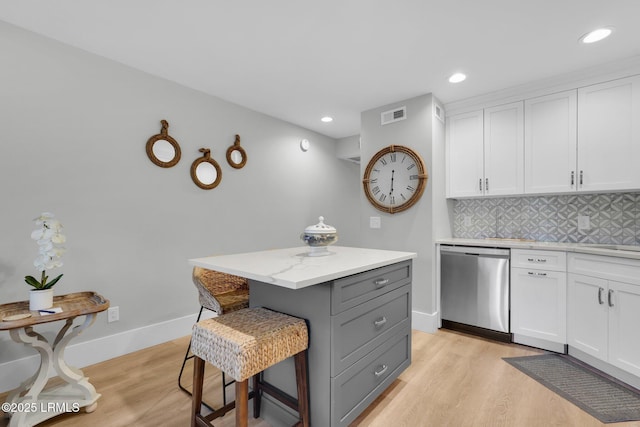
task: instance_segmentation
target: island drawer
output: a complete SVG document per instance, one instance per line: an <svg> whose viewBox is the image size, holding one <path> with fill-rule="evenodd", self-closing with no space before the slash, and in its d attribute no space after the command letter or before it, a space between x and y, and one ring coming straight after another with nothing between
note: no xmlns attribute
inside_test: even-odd
<svg viewBox="0 0 640 427"><path fill-rule="evenodd" d="M530 269L539 269L551 271L566 271L566 252L560 251L534 250L511 249L511 267Z"/></svg>
<svg viewBox="0 0 640 427"><path fill-rule="evenodd" d="M395 335L383 343L379 347L338 376L332 379L331 390L332 409L331 418L331 426L346 426L351 422L392 383L403 370L410 365L411 346L410 333L410 328L406 327L401 334Z"/></svg>
<svg viewBox="0 0 640 427"><path fill-rule="evenodd" d="M390 291L411 283L411 261L406 261L400 263L375 269L336 280L333 283L331 295L331 314L335 315L386 293Z"/></svg>
<svg viewBox="0 0 640 427"><path fill-rule="evenodd" d="M331 372L333 377L338 374L372 351L391 336L411 326L411 288L409 284L374 299L331 317L332 341L332 361Z"/></svg>

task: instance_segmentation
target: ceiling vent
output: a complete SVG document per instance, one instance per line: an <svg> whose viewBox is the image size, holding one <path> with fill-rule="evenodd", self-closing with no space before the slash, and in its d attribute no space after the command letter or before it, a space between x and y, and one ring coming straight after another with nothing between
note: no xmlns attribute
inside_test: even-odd
<svg viewBox="0 0 640 427"><path fill-rule="evenodd" d="M398 108L381 113L381 125L385 125L406 119L406 106Z"/></svg>

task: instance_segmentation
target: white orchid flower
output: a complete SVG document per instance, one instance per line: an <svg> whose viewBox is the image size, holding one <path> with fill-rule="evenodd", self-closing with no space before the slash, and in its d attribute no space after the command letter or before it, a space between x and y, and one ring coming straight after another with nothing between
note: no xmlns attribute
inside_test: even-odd
<svg viewBox="0 0 640 427"><path fill-rule="evenodd" d="M63 226L55 217L52 213L44 212L39 217L34 220L38 228L31 233L31 237L38 244L39 250L38 256L33 263L37 270L41 272L41 280L39 281L31 276L26 276L25 281L30 285L38 289L44 289L49 288L55 284L60 278L62 274L47 283L46 271L64 265L60 259L66 250L62 244L66 242L66 238L62 231Z"/></svg>

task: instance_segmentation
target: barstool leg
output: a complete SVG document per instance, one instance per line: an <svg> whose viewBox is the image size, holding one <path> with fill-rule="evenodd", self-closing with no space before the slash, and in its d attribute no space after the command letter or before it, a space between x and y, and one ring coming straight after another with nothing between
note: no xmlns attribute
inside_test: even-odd
<svg viewBox="0 0 640 427"><path fill-rule="evenodd" d="M261 372L253 376L253 393L254 391L253 400L253 418L259 418L261 410L261 401L262 393L260 387L260 380Z"/></svg>
<svg viewBox="0 0 640 427"><path fill-rule="evenodd" d="M298 410L301 422L297 425L304 427L310 427L309 412L308 378L307 359L307 351L305 350L294 355L298 401Z"/></svg>
<svg viewBox="0 0 640 427"><path fill-rule="evenodd" d="M235 386L235 409L236 427L247 427L248 423L248 379L241 381L236 381Z"/></svg>
<svg viewBox="0 0 640 427"><path fill-rule="evenodd" d="M196 356L194 359L193 383L192 404L192 408L191 427L197 427L197 418L201 413L202 394L204 375L204 360Z"/></svg>

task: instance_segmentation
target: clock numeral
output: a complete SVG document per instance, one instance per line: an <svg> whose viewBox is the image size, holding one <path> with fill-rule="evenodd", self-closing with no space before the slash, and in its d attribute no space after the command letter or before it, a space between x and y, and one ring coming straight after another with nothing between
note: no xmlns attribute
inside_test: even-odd
<svg viewBox="0 0 640 427"><path fill-rule="evenodd" d="M380 161L383 165L387 165L387 162L385 158L381 158Z"/></svg>
<svg viewBox="0 0 640 427"><path fill-rule="evenodd" d="M408 167L407 166L407 170L410 170L416 167L416 164L414 163L412 164Z"/></svg>
<svg viewBox="0 0 640 427"><path fill-rule="evenodd" d="M378 172L379 174L380 170L379 169L375 169L374 167L373 172Z"/></svg>
<svg viewBox="0 0 640 427"><path fill-rule="evenodd" d="M405 155L404 154L401 162L402 163L404 163L405 159L406 161L407 156Z"/></svg>
<svg viewBox="0 0 640 427"><path fill-rule="evenodd" d="M379 199L380 202L384 202L385 201L387 196L385 196L387 195L383 193L379 198Z"/></svg>
<svg viewBox="0 0 640 427"><path fill-rule="evenodd" d="M395 205L395 196L391 195L390 197L389 204L391 205Z"/></svg>
<svg viewBox="0 0 640 427"><path fill-rule="evenodd" d="M396 162L396 153L390 153L390 158L391 162Z"/></svg>
<svg viewBox="0 0 640 427"><path fill-rule="evenodd" d="M419 178L417 174L413 175L410 175L410 180L418 180Z"/></svg>
<svg viewBox="0 0 640 427"><path fill-rule="evenodd" d="M377 185L376 187L372 188L372 190L370 191L372 191L374 195L376 195L381 191Z"/></svg>
<svg viewBox="0 0 640 427"><path fill-rule="evenodd" d="M404 202L405 201L407 200L403 193L400 194L400 195Z"/></svg>
<svg viewBox="0 0 640 427"><path fill-rule="evenodd" d="M405 188L409 191L414 192L415 190L415 188L410 185L409 185Z"/></svg>
<svg viewBox="0 0 640 427"><path fill-rule="evenodd" d="M376 184L377 182L377 178L370 179L370 184Z"/></svg>

